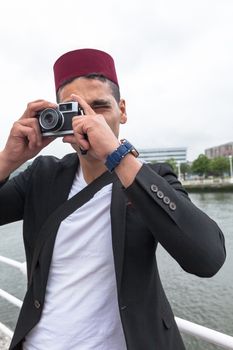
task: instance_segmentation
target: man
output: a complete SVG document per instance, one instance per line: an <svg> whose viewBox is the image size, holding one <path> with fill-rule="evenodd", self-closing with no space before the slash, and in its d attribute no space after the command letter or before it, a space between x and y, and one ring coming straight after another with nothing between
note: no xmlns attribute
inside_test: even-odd
<svg viewBox="0 0 233 350"><path fill-rule="evenodd" d="M119 126L127 121L125 101L120 98L118 82L113 59L106 52L90 49L70 51L63 55L55 62L54 69L57 98L59 103L77 102L85 113L74 117L72 123L72 134L63 136L63 141L71 144L75 151L60 160L54 157L38 157L27 170L11 180L6 180L11 172L27 160L32 158L55 138L42 135L37 116L46 108L57 108L55 104L42 100L31 102L22 117L14 124L4 150L0 154L0 188L1 224L24 219L24 239L28 271L28 288L10 349L39 350L86 350L90 349L119 350L170 350L185 349L160 281L155 256L157 244L161 244L187 272L203 277L210 277L219 270L225 259L224 237L216 223L194 206L169 166L161 164L154 165L142 164L137 158L137 150L127 141L118 141ZM66 216L62 208L57 215L56 209L78 192L83 203ZM113 176L87 200L83 200L90 193L93 184L99 184L108 173Z"/></svg>

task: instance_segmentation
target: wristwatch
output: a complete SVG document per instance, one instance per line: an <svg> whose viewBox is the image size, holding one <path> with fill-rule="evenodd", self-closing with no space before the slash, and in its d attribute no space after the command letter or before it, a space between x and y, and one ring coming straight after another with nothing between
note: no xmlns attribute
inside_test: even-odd
<svg viewBox="0 0 233 350"><path fill-rule="evenodd" d="M115 168L119 165L122 159L129 153L133 154L136 157L140 156L139 155L138 151L135 148L130 142L125 139L120 140L121 143L119 147L109 155L108 155L106 160L105 165L110 172L113 172Z"/></svg>

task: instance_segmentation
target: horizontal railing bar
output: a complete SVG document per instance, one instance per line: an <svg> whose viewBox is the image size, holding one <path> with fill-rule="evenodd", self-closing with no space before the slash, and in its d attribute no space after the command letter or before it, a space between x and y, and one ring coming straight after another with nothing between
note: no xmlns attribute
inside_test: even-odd
<svg viewBox="0 0 233 350"><path fill-rule="evenodd" d="M14 337L13 336L13 332L6 326L0 322L0 330L2 333L10 338Z"/></svg>
<svg viewBox="0 0 233 350"><path fill-rule="evenodd" d="M22 301L17 298L14 296L5 291L0 288L0 296L14 305L20 308L22 307Z"/></svg>
<svg viewBox="0 0 233 350"><path fill-rule="evenodd" d="M18 268L25 276L27 272L26 271L26 262L24 262L22 263L12 259L2 256L0 256L0 262L4 263L10 266Z"/></svg>
<svg viewBox="0 0 233 350"><path fill-rule="evenodd" d="M203 326L194 323L177 317L175 317L176 322L180 331L202 339L207 341L212 344L220 346L225 349L233 349L233 337L222 333Z"/></svg>

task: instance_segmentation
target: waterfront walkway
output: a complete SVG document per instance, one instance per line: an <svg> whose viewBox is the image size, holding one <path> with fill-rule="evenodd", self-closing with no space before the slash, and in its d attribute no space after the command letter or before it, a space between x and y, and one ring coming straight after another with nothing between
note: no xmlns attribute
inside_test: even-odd
<svg viewBox="0 0 233 350"><path fill-rule="evenodd" d="M214 178L213 179L209 179L189 180L190 181L185 180L185 181L181 179L182 185L186 188L188 192L233 192L233 183L232 179L227 179L225 180L217 178L218 179Z"/></svg>

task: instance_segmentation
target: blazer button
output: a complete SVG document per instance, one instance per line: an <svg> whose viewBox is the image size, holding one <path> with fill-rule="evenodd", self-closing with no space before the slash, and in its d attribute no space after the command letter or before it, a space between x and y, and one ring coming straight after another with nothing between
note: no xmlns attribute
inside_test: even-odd
<svg viewBox="0 0 233 350"><path fill-rule="evenodd" d="M158 186L154 184L152 184L151 187L151 191L155 193L158 191Z"/></svg>
<svg viewBox="0 0 233 350"><path fill-rule="evenodd" d="M157 197L161 199L164 197L164 193L162 191L158 191L157 193Z"/></svg>
<svg viewBox="0 0 233 350"><path fill-rule="evenodd" d="M119 308L122 310L122 311L126 309L128 307L124 305Z"/></svg>
<svg viewBox="0 0 233 350"><path fill-rule="evenodd" d="M170 202L170 198L166 196L164 196L163 201L164 203L168 205Z"/></svg>
<svg viewBox="0 0 233 350"><path fill-rule="evenodd" d="M39 309L41 306L40 302L38 300L34 300L34 304L35 308Z"/></svg>
<svg viewBox="0 0 233 350"><path fill-rule="evenodd" d="M172 211L176 210L176 204L174 202L170 202L169 207Z"/></svg>

